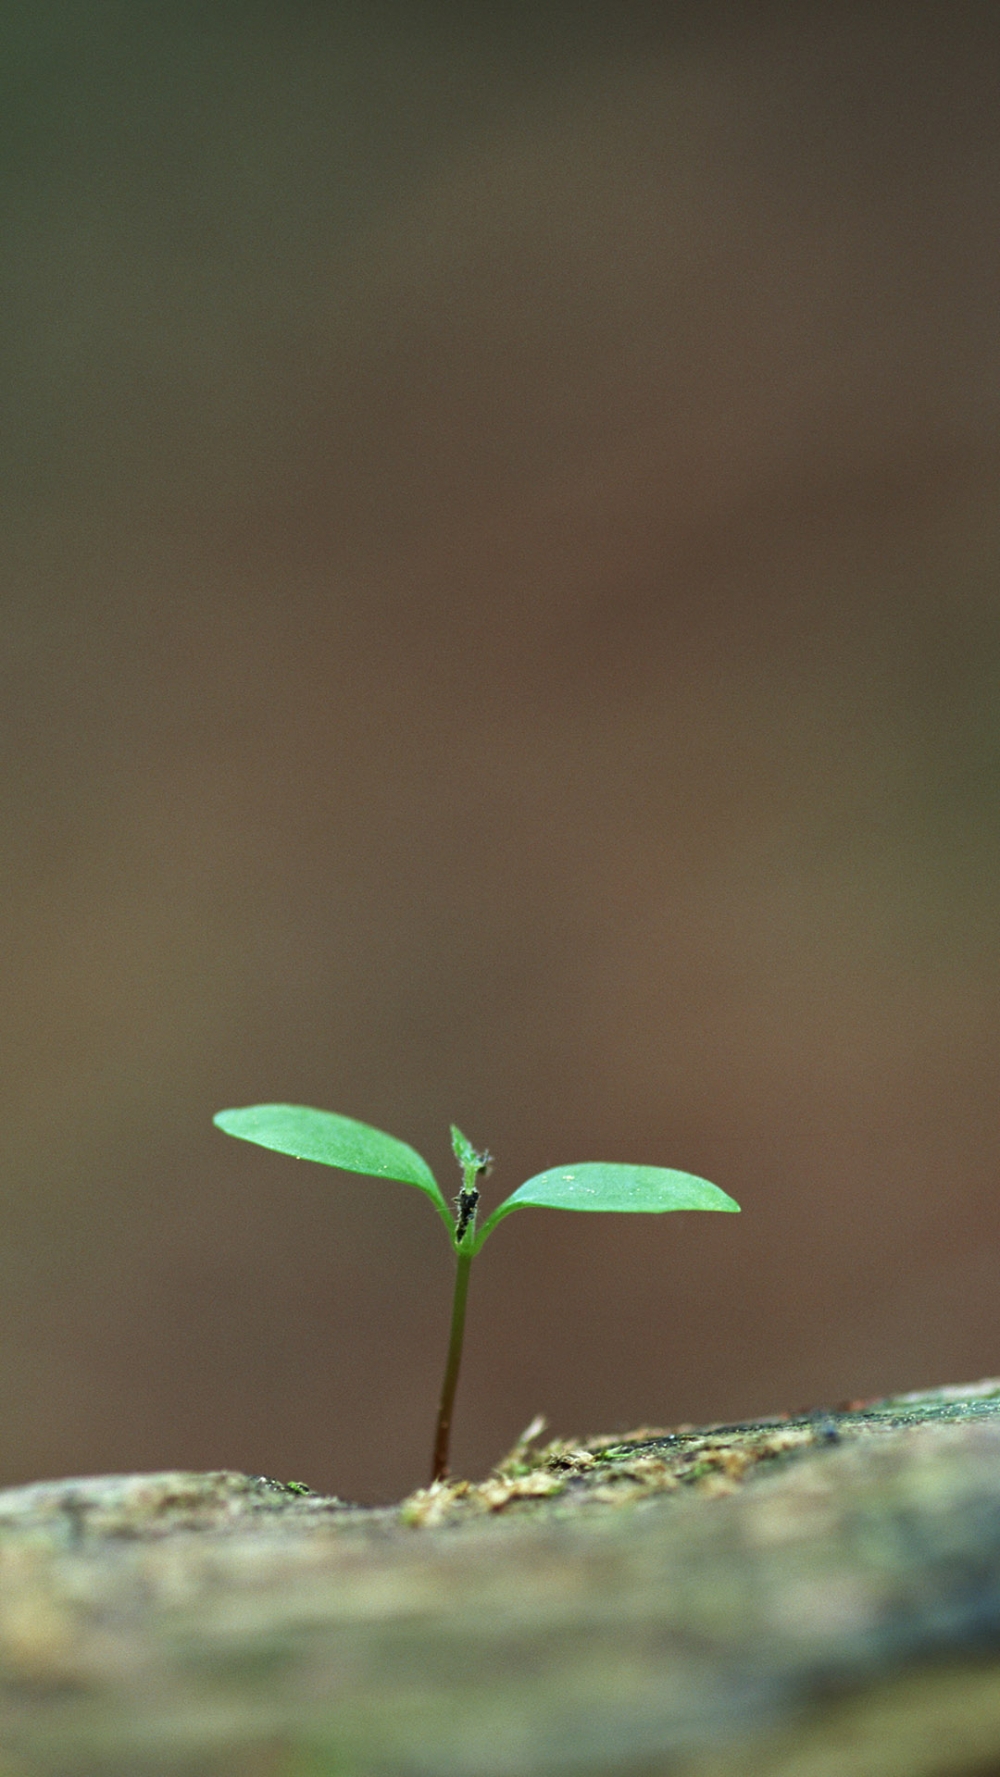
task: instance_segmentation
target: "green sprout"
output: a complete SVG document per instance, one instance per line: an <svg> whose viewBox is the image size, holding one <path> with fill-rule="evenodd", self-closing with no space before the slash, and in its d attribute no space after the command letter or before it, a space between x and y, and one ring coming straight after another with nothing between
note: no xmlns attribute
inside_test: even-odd
<svg viewBox="0 0 1000 1777"><path fill-rule="evenodd" d="M452 1211L424 1159L407 1144L366 1124L323 1110L283 1104L267 1104L220 1111L212 1120L223 1131L277 1152L377 1178L404 1182L426 1193L443 1221L457 1261L449 1343L433 1448L432 1484L448 1476L451 1424L461 1360L471 1262L500 1221L515 1210L531 1206L580 1211L660 1213L681 1210L739 1211L739 1204L707 1180L677 1170L609 1163L588 1163L554 1168L530 1178L499 1205L477 1231L480 1180L491 1169L491 1155L476 1151L464 1135L452 1125L452 1145L463 1179Z"/></svg>

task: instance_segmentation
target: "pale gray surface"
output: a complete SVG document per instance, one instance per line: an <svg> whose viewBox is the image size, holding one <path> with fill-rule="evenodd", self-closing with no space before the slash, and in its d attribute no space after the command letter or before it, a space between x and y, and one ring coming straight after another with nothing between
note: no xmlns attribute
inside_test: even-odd
<svg viewBox="0 0 1000 1777"><path fill-rule="evenodd" d="M607 1448L551 1446L537 1464L518 1459L484 1488L416 1496L400 1510L370 1512L286 1491L260 1479L227 1475L122 1477L44 1484L0 1494L0 1777L133 1777L140 1773L302 1777L380 1772L425 1777L526 1777L535 1773L822 1774L910 1777L977 1769L1000 1751L1000 1539L1000 1389L993 1383L807 1418L684 1435L644 1434Z"/></svg>

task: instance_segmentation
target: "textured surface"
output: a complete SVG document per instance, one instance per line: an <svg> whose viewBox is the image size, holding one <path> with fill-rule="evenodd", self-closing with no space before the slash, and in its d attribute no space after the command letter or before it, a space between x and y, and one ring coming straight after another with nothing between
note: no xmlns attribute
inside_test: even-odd
<svg viewBox="0 0 1000 1777"><path fill-rule="evenodd" d="M990 1384L739 1427L681 1431L515 1450L489 1482L427 1490L394 1509L367 1512L257 1478L226 1474L142 1476L41 1484L0 1494L0 1777L114 1777L155 1772L306 1777L352 1772L481 1777L556 1772L798 1777L927 1777L1000 1765L1000 1384Z"/></svg>

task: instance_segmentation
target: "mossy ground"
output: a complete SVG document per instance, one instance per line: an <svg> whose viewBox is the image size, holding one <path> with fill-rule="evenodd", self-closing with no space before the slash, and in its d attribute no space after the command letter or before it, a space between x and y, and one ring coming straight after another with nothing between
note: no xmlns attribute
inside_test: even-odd
<svg viewBox="0 0 1000 1777"><path fill-rule="evenodd" d="M642 1428L626 1436L544 1441L536 1425L483 1482L448 1481L372 1511L281 1482L227 1473L112 1477L44 1483L0 1494L0 1777L577 1777L935 1777L1000 1769L1000 1383L994 1382L723 1427Z"/></svg>

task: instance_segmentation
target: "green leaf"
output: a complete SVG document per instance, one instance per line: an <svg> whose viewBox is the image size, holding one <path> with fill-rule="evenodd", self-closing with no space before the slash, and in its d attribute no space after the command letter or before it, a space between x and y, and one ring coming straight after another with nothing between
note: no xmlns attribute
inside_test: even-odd
<svg viewBox="0 0 1000 1777"><path fill-rule="evenodd" d="M451 1125L451 1136L452 1148L459 1165L464 1171L477 1169L480 1157L467 1138L455 1125Z"/></svg>
<svg viewBox="0 0 1000 1777"><path fill-rule="evenodd" d="M740 1206L722 1190L702 1178L670 1169L611 1163L588 1163L551 1169L528 1180L495 1210L478 1235L476 1251L501 1219L515 1209L531 1206L590 1212L661 1213L680 1210L706 1210L738 1212Z"/></svg>
<svg viewBox="0 0 1000 1777"><path fill-rule="evenodd" d="M373 1127L338 1114L308 1107L280 1104L266 1104L221 1111L214 1116L213 1123L226 1133L284 1154L349 1171L410 1184L425 1192L443 1215L450 1233L453 1224L439 1186L423 1158L409 1145Z"/></svg>

